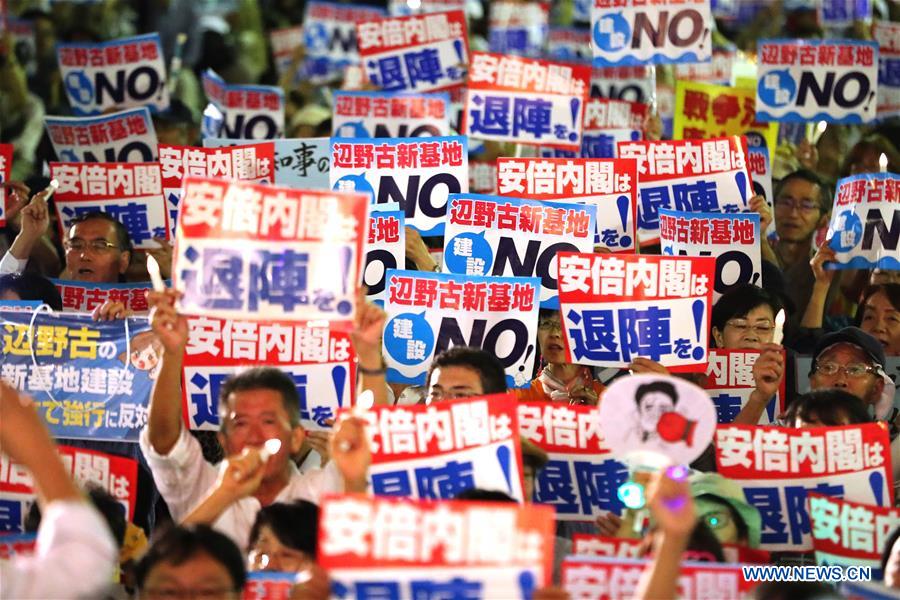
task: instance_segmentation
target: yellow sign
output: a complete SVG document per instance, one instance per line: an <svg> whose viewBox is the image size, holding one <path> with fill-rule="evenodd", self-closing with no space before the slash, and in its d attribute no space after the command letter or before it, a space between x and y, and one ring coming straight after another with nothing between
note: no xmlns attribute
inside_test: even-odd
<svg viewBox="0 0 900 600"><path fill-rule="evenodd" d="M777 147L778 123L769 123L757 122L755 116L756 92L754 88L732 87L678 80L676 85L673 139L698 139L736 135L744 135L751 132L757 133L763 137L769 150L770 156L774 156L774 152Z"/></svg>

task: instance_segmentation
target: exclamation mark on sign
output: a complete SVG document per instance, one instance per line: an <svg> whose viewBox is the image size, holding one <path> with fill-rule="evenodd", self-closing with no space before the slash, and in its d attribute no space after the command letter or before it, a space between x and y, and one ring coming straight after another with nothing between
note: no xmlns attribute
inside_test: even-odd
<svg viewBox="0 0 900 600"><path fill-rule="evenodd" d="M511 495L514 495L512 486L510 466L511 466L511 454L509 448L506 446L501 446L497 448L496 453L499 464L507 483Z"/></svg>
<svg viewBox="0 0 900 600"><path fill-rule="evenodd" d="M524 600L532 600L534 592L536 588L535 576L529 571L522 571L519 576L518 581L521 593L521 598Z"/></svg>
<svg viewBox="0 0 900 600"><path fill-rule="evenodd" d="M774 413L775 409L775 400L774 398L767 404L766 409L770 423L775 423L775 417Z"/></svg>
<svg viewBox="0 0 900 600"><path fill-rule="evenodd" d="M709 28L705 28L700 42L699 45L700 48L703 48L710 33L710 29Z"/></svg>
<svg viewBox="0 0 900 600"><path fill-rule="evenodd" d="M529 344L526 350L526 352L523 358L522 363L519 368L520 373L525 371L525 366L531 354L534 349L534 345Z"/></svg>
<svg viewBox="0 0 900 600"><path fill-rule="evenodd" d="M339 408L343 408L344 389L347 377L347 368L341 365L333 367L331 375L335 390Z"/></svg>
<svg viewBox="0 0 900 600"><path fill-rule="evenodd" d="M748 202L747 193L747 175L743 172L738 172L734 176L743 205L746 207Z"/></svg>
<svg viewBox="0 0 900 600"><path fill-rule="evenodd" d="M692 352L692 357L696 360L701 360L705 354L705 350L700 342L701 338L701 333L704 323L705 305L703 301L698 299L692 303L692 312L695 326L695 330L698 346L695 347Z"/></svg>
<svg viewBox="0 0 900 600"><path fill-rule="evenodd" d="M348 289L348 281L350 270L350 265L352 257L350 248L340 248L341 254L341 265L342 273L341 282L343 299L339 301L336 308L338 313L342 315L347 315L351 313L353 309L352 301L348 299L351 293Z"/></svg>
<svg viewBox="0 0 900 600"><path fill-rule="evenodd" d="M458 57L460 65L464 65L466 61L465 62L463 51L463 45L462 41L457 39L453 41L453 47Z"/></svg>
<svg viewBox="0 0 900 600"><path fill-rule="evenodd" d="M864 111L867 112L870 110L870 106L872 102L876 95L876 91L871 91L870 94L865 106Z"/></svg>
<svg viewBox="0 0 900 600"><path fill-rule="evenodd" d="M577 120L581 103L579 99L573 98L570 102L571 113L572 119L572 131L569 135L569 140L574 142L578 139L577 128L578 130L577 124L578 126Z"/></svg>
<svg viewBox="0 0 900 600"><path fill-rule="evenodd" d="M616 203L622 225L623 231L627 233L629 231L628 224L628 216L630 203L630 199L626 196L619 196L616 201ZM623 235L619 241L619 245L623 248L627 248L631 246L632 241L631 237L627 235Z"/></svg>
<svg viewBox="0 0 900 600"><path fill-rule="evenodd" d="M884 498L883 496L884 490L884 477L882 473L877 471L869 474L869 483L876 501L876 506L884 506L883 502Z"/></svg>

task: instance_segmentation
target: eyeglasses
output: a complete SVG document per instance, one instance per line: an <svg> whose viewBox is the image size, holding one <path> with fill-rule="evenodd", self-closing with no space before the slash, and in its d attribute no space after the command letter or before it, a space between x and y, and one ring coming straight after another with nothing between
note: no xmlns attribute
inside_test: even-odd
<svg viewBox="0 0 900 600"><path fill-rule="evenodd" d="M732 320L726 322L726 326L730 326L741 333L745 333L752 328L754 332L761 336L764 336L768 334L774 329L774 325L768 321L755 323L751 326L746 320Z"/></svg>
<svg viewBox="0 0 900 600"><path fill-rule="evenodd" d="M776 198L774 204L775 208L785 211L789 211L793 209L798 209L802 212L809 212L822 209L818 203L808 200L799 201L789 198Z"/></svg>
<svg viewBox="0 0 900 600"><path fill-rule="evenodd" d="M63 245L66 251L81 252L88 248L97 253L103 253L110 249L119 249L118 245L102 239L91 240L90 242L75 238L77 239L66 240Z"/></svg>
<svg viewBox="0 0 900 600"><path fill-rule="evenodd" d="M844 366L830 362L820 363L816 362L814 369L814 373L820 373L827 376L833 376L842 371L848 378L859 378L869 374L877 374L881 366L871 366L861 363L856 363Z"/></svg>
<svg viewBox="0 0 900 600"><path fill-rule="evenodd" d="M547 319L539 321L538 326L539 329L545 331L554 331L552 330L562 331L562 325L560 321L555 319Z"/></svg>
<svg viewBox="0 0 900 600"><path fill-rule="evenodd" d="M170 600L205 599L238 598L238 592L231 588L224 587L201 589L183 589L165 586L166 587L150 588L144 589L141 597L155 599Z"/></svg>

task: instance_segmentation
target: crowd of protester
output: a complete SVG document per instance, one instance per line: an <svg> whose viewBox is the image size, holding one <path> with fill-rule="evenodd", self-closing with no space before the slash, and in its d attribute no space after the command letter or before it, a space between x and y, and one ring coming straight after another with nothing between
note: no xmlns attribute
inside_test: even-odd
<svg viewBox="0 0 900 600"><path fill-rule="evenodd" d="M187 431L182 416L181 375L188 334L186 316L176 311L176 290L149 293L150 321L162 347L159 369L139 445L69 439L64 442L140 460L139 503L133 523L126 523L119 505L101 489L79 490L62 468L52 440L26 397L4 383L0 389L0 442L4 454L31 470L39 498L27 526L38 533L36 555L1 564L3 598L49 597L236 597L250 570L303 572L294 589L296 598L328 597L328 574L316 564L320 499L327 494L366 493L370 450L359 418L341 419L330 433L306 432L300 425L299 400L293 379L275 367L252 368L230 378L220 390L220 430L216 435ZM169 62L179 34L188 34L171 108L154 119L159 142L199 146L201 114L205 103L198 75L211 67L229 82L283 85L286 93L286 138L330 135L330 87L278 78L266 32L301 22L304 3L296 0L237 0L226 12L206 13L193 0L107 0L92 3L9 0L8 11L35 24L34 56L24 56L8 34L0 40L0 142L14 145L13 174L8 183L8 224L0 238L0 300L38 300L59 312L62 298L50 279L103 283L148 281L147 256L153 256L169 277L173 248L160 238L157 250L136 251L124 226L103 212L82 215L61 232L49 196L46 164L56 159L42 122L45 115L71 115L56 59L56 42L104 40L158 30ZM760 351L753 368L754 391L734 423L756 425L784 380L786 411L776 419L780 426L794 428L885 422L890 431L895 488L900 481L900 410L896 407L897 385L887 369L900 363L900 271L826 270L835 253L816 236L829 223L836 180L842 176L879 171L881 155L894 173L900 164L896 120L874 125L829 127L816 144L784 145L773 158L775 181L772 216L763 202L754 202L762 221L763 287L744 285L724 293L712 309L710 341L717 348ZM735 483L715 473L708 457L699 459L686 480L656 472L646 480L652 527L635 528L633 511L605 516L580 530L616 537L645 536L644 554L652 559L639 588L642 598L672 597L681 559L725 562L722 544L760 545L761 517ZM380 346L386 313L363 301L351 336L361 369L360 388L372 392L375 404L429 403L508 391L503 367L496 357L478 348L454 347L435 357L423 387L388 385ZM558 311L541 310L538 323L539 364L529 386L514 391L519 400L599 406L610 381L590 366L568 363ZM777 0L746 27L719 23L717 33L749 51L764 37L815 37L821 35L801 11L790 12ZM407 268L429 271L437 269L430 251L442 243L407 231ZM758 586L758 598L831 597L828 586L794 587L786 583ZM884 583L900 590L900 530L884 547ZM523 442L526 499L547 457L540 449ZM485 46L487 2L469 2L471 44ZM620 374L670 374L662 364L640 356ZM107 302L92 312L96 320L121 319L131 314L122 303ZM571 527L557 530L556 567L571 549ZM460 498L487 501L513 501L489 490L469 490ZM900 19L897 2L875 2L875 11L884 19ZM774 341L775 317L783 308L787 314L784 341ZM571 2L555 2L553 18L565 22ZM281 447L266 460L262 445L274 437ZM802 356L812 357L809 373L799 373L795 362ZM559 588L540 589L535 597L566 597ZM319 461L300 460L314 451Z"/></svg>

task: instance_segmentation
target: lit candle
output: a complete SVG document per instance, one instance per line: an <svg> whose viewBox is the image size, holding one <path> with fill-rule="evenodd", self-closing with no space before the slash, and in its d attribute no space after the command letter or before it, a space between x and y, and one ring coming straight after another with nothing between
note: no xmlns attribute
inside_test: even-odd
<svg viewBox="0 0 900 600"><path fill-rule="evenodd" d="M815 146L824 133L827 127L827 122L823 121L819 121L816 126L815 134L814 134L812 142Z"/></svg>
<svg viewBox="0 0 900 600"><path fill-rule="evenodd" d="M780 309L775 319L775 326L773 336L773 344L781 344L783 337L783 329L785 321L785 313L784 309Z"/></svg>
<svg viewBox="0 0 900 600"><path fill-rule="evenodd" d="M150 276L154 291L159 292L165 292L165 284L161 275L160 268L156 260L153 256L148 254L147 259L147 269Z"/></svg>
<svg viewBox="0 0 900 600"><path fill-rule="evenodd" d="M879 164L880 172L884 173L887 172L888 158L885 153L881 153L879 160Z"/></svg>

